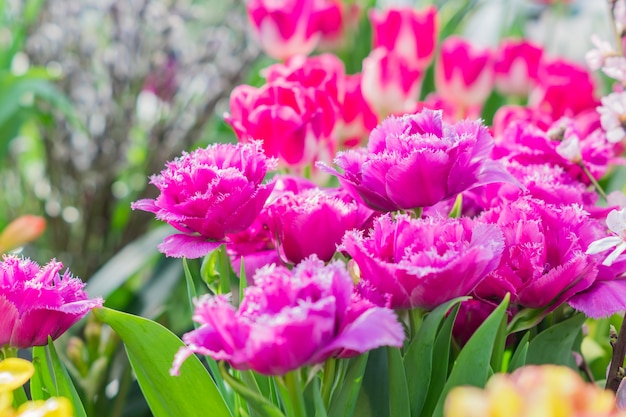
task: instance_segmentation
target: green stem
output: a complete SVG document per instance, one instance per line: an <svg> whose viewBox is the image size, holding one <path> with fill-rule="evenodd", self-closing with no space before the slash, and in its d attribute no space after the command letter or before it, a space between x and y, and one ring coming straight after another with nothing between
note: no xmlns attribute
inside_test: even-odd
<svg viewBox="0 0 626 417"><path fill-rule="evenodd" d="M306 417L307 414L305 405L301 378L298 369L293 371L289 372L283 376L284 385L287 391L289 406L287 407L288 417Z"/></svg>
<svg viewBox="0 0 626 417"><path fill-rule="evenodd" d="M607 196L606 194L600 185L593 176L581 160L580 165L584 172L587 176L598 192L605 200L607 200Z"/></svg>
<svg viewBox="0 0 626 417"><path fill-rule="evenodd" d="M416 308L409 310L409 345L412 340L416 337L418 332L421 327L423 322L424 312L421 308Z"/></svg>
<svg viewBox="0 0 626 417"><path fill-rule="evenodd" d="M5 345L1 350L2 359L13 358L17 358L18 356L18 349L16 348L9 347L9 345Z"/></svg>
<svg viewBox="0 0 626 417"><path fill-rule="evenodd" d="M415 208L413 212L414 214L414 218L419 219L422 217L423 209L422 207L417 207L419 208Z"/></svg>
<svg viewBox="0 0 626 417"><path fill-rule="evenodd" d="M329 358L324 365L322 386L321 388L322 392L322 396L323 402L328 410L333 389L337 366L337 359Z"/></svg>
<svg viewBox="0 0 626 417"><path fill-rule="evenodd" d="M219 288L221 294L228 294L231 292L230 283L230 261L226 249L226 245L222 245L218 248L219 268Z"/></svg>

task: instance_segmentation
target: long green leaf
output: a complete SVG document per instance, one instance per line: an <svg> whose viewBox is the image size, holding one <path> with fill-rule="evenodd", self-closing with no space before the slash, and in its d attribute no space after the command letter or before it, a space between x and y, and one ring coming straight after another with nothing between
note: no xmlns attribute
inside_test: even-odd
<svg viewBox="0 0 626 417"><path fill-rule="evenodd" d="M34 380L34 385L31 385L33 399L44 399L50 396L60 396L65 397L72 402L75 417L85 417L87 416L79 396L66 368L60 360L51 338L49 338L47 347L37 347L33 348L33 362L37 363L36 368L38 374ZM38 390L38 392L33 391Z"/></svg>
<svg viewBox="0 0 626 417"><path fill-rule="evenodd" d="M390 417L406 417L410 415L410 408L409 393L406 378L405 370L402 359L400 349L392 347L387 347L387 352L389 371L389 413Z"/></svg>
<svg viewBox="0 0 626 417"><path fill-rule="evenodd" d="M549 364L566 365L571 367L575 367L574 359L572 354L575 342L582 329L582 325L586 318L582 313L578 313L569 319L552 326L540 333L532 339L528 348L526 364Z"/></svg>
<svg viewBox="0 0 626 417"><path fill-rule="evenodd" d="M426 396L421 414L424 417L431 417L436 406L440 395L445 385L448 375L452 335L453 326L459 309L458 303L452 310L444 322L435 340L434 349L435 354L432 359L432 370L430 379L430 383L426 388L428 392Z"/></svg>
<svg viewBox="0 0 626 417"><path fill-rule="evenodd" d="M417 335L409 346L404 358L404 363L411 404L411 416L419 416L424 404L430 382L432 368L433 348L439 327L447 312L455 305L467 299L469 297L461 297L449 301L439 306L427 315Z"/></svg>
<svg viewBox="0 0 626 417"><path fill-rule="evenodd" d="M527 331L518 345L510 361L508 368L508 372L512 372L518 368L522 367L526 364L527 356L529 345L529 339L530 333Z"/></svg>
<svg viewBox="0 0 626 417"><path fill-rule="evenodd" d="M167 417L171 416L186 417L205 416L209 410L212 417L230 417L231 414L213 380L198 358L192 355L183 364L178 377L170 376L169 371L175 354L184 344L178 337L159 324L150 320L106 308L94 309L96 317L113 328L123 341L131 364L145 398L152 412L155 417Z"/></svg>
<svg viewBox="0 0 626 417"><path fill-rule="evenodd" d="M439 398L437 406L433 414L434 417L443 417L443 405L448 392L454 387L461 385L471 385L483 388L488 378L490 367L489 365L498 331L501 327L502 320L505 320L505 315L509 300L508 294L501 303L476 331L460 352L444 388Z"/></svg>
<svg viewBox="0 0 626 417"><path fill-rule="evenodd" d="M365 371L368 358L368 352L355 358L350 359L350 363L345 376L343 384L339 386L337 390L332 397L329 408L328 417L351 417L354 413L355 407Z"/></svg>

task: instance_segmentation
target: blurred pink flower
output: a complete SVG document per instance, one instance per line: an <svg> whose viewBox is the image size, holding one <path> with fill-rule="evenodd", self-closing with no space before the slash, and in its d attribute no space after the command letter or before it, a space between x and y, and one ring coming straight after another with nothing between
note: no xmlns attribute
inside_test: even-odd
<svg viewBox="0 0 626 417"><path fill-rule="evenodd" d="M407 62L409 66L423 72L430 64L434 55L438 33L438 27L437 10L433 5L422 10L418 10L409 7L403 8L388 8L383 11L372 9L369 14L373 35L373 49L381 47L389 51L393 51Z"/></svg>
<svg viewBox="0 0 626 417"><path fill-rule="evenodd" d="M316 160L330 161L336 151L337 145L333 132L340 115L340 105L345 93L344 81L345 73L342 62L333 55L326 54L310 58L299 56L292 58L285 64L275 64L265 69L264 74L269 81L260 88L244 85L237 86L230 95L230 113L223 117L232 126L240 141L245 143L262 139L264 152L269 156L279 158L279 163L283 166L298 170Z"/></svg>
<svg viewBox="0 0 626 417"><path fill-rule="evenodd" d="M270 235L285 261L296 264L313 254L324 261L330 261L336 251L336 246L340 243L345 231L361 227L372 214L371 210L355 201L344 190L311 188L297 193L286 192L266 207L266 217L269 228Z"/></svg>
<svg viewBox="0 0 626 417"><path fill-rule="evenodd" d="M469 42L457 36L451 36L444 40L441 46L440 56L435 68L435 81L436 91L446 100L453 103L461 109L484 104L492 91L494 82L493 54L489 49L476 47Z"/></svg>
<svg viewBox="0 0 626 417"><path fill-rule="evenodd" d="M564 116L572 117L585 110L597 107L598 101L595 97L595 82L587 69L576 63L561 58L543 63L540 68L538 76L538 84L529 97L529 106L537 108L549 113L555 121Z"/></svg>
<svg viewBox="0 0 626 417"><path fill-rule="evenodd" d="M53 260L43 267L32 261L14 256L4 256L0 266L0 314L3 324L0 330L0 345L20 348L47 345L49 336L56 339L93 308L102 306L103 299L89 299L83 290L84 284L80 279L72 277L68 269L61 277L59 272L64 267L61 263Z"/></svg>
<svg viewBox="0 0 626 417"><path fill-rule="evenodd" d="M316 0L249 0L246 7L252 28L257 36L264 51L270 56L279 60L284 60L293 56L301 54L307 55L313 51L319 42L320 36L316 6Z"/></svg>
<svg viewBox="0 0 626 417"><path fill-rule="evenodd" d="M225 242L226 234L241 232L251 225L261 210L275 183L266 184L262 183L268 171L275 167L276 161L263 155L260 141L249 144L216 144L187 153L167 164L165 169L159 174L151 177L151 181L161 192L157 198L139 200L131 204L131 208L155 213L158 220L164 221L183 233L170 235L159 246L159 250L169 256L195 258L201 257Z"/></svg>
<svg viewBox="0 0 626 417"><path fill-rule="evenodd" d="M600 179L606 172L610 164L619 162L615 155L614 145L608 142L603 132L598 129L587 135L583 135L576 126L573 119L564 118L551 125L546 133L529 122L521 122L512 123L499 137L492 156L497 159L505 157L524 165L539 164L547 163L560 166L575 179L586 184L590 183L587 176L576 159L570 159L571 153L564 153L561 143L571 141L575 136L579 141L578 150L585 166L596 179Z"/></svg>
<svg viewBox="0 0 626 417"><path fill-rule="evenodd" d="M375 48L363 61L361 86L363 97L380 119L392 114L399 114L409 112L416 106L420 94L423 72L409 64L406 59L394 51L389 51L384 48Z"/></svg>
<svg viewBox="0 0 626 417"><path fill-rule="evenodd" d="M195 353L207 355L216 360L225 360L236 369L245 370L250 369L266 375L280 375L301 367L319 363L334 355L344 355L348 352L361 353L382 346L403 346L404 332L394 313L389 309L376 306L354 295L352 280L343 263L335 261L327 266L313 255L299 264L291 271L283 267L271 265L258 270L254 278L255 286L246 288L244 296L238 311L222 296L211 297L206 296L196 302L194 320L200 324L199 328L184 335L183 339L187 346L180 349L175 358L171 373L175 375L186 358Z"/></svg>
<svg viewBox="0 0 626 417"><path fill-rule="evenodd" d="M343 62L336 56L332 54L322 54L312 57L308 57L301 55L291 58L284 64L275 64L265 68L262 72L269 84L280 82L290 83L297 88L303 87L311 101L306 101L307 106L306 111L321 124L319 136L326 138L330 137L332 133L339 115L339 108L345 97L345 70Z"/></svg>
<svg viewBox="0 0 626 417"><path fill-rule="evenodd" d="M340 148L353 148L365 143L372 129L376 127L378 121L376 116L369 105L365 100L362 93L362 73L351 75L346 75L345 80L345 96L341 108L341 112L343 119L336 127L336 134L338 138Z"/></svg>
<svg viewBox="0 0 626 417"><path fill-rule="evenodd" d="M366 150L350 150L339 153L335 159L336 164L342 172L332 171L348 191L358 195L372 209L380 211L408 210L430 206L468 189L482 184L510 180L510 176L500 165L488 158L493 145L493 140L486 127L478 121L463 121L452 124L442 122L442 112L425 109L420 113L399 117L391 116L373 130Z"/></svg>
<svg viewBox="0 0 626 417"><path fill-rule="evenodd" d="M439 218L412 219L406 215L397 215L394 219L387 214L373 220L373 227L366 237L361 231L348 231L345 235L340 250L347 252L357 264L361 280L381 293L390 295L391 307L399 309L417 308L431 309L453 298L467 295L499 264L503 248L503 234L497 226L475 222L468 218L457 219Z"/></svg>
<svg viewBox="0 0 626 417"><path fill-rule="evenodd" d="M527 96L530 92L537 80L539 67L543 54L543 49L529 41L517 39L505 39L499 45L495 57L495 62L494 66L496 86L501 93L520 96Z"/></svg>
<svg viewBox="0 0 626 417"><path fill-rule="evenodd" d="M351 4L342 0L316 0L316 8L317 28L320 34L319 50L331 50L343 47L347 38L351 36L353 31L357 29L361 11L361 7L356 3Z"/></svg>
<svg viewBox="0 0 626 417"><path fill-rule="evenodd" d="M588 211L593 213L598 197L597 193L581 182L573 178L560 166L547 163L524 165L514 160L510 161L502 160L507 170L523 187L509 183L496 183L478 187L463 193L463 214L473 216L485 210L507 204L518 199L524 195L528 195L550 204L561 205L578 204Z"/></svg>

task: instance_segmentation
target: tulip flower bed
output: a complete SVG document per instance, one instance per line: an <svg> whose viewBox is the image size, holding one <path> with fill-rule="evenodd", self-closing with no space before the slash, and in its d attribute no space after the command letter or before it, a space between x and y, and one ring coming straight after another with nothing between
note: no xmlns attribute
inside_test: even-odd
<svg viewBox="0 0 626 417"><path fill-rule="evenodd" d="M0 412L4 415L86 416L86 408L52 342L92 308L97 319L111 327L123 342L133 373L154 416L390 417L535 416L626 416L623 386L626 341L626 209L623 179L626 108L626 58L622 55L626 0L608 2L617 45L597 36L587 64L548 54L542 46L522 38L503 38L494 50L453 34L449 8L366 8L338 1L250 0L246 5L252 32L273 63L263 69L260 85L240 85L233 90L225 120L237 136L237 143L217 143L185 152L149 179L155 196L134 201L132 209L150 213L173 228L157 247L166 257L181 258L194 327L179 337L157 322L104 307L102 298L89 299L79 282L54 261L43 267L17 255L6 255L0 265L3 359L0 363ZM372 48L359 58L357 31L372 33ZM21 239L10 229L0 239L4 252ZM595 71L602 71L614 91L604 96ZM32 347L32 362L16 358L18 350ZM30 378L29 397L21 386Z"/></svg>

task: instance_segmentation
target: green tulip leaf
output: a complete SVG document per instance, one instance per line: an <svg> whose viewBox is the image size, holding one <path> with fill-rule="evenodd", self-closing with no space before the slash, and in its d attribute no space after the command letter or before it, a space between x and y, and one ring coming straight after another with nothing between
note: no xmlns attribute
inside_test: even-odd
<svg viewBox="0 0 626 417"><path fill-rule="evenodd" d="M574 345L577 339L582 330L582 325L586 319L583 313L578 313L570 318L562 322L556 324L543 331L531 340L528 350L526 364L553 364L570 366L575 368L575 365L572 353L574 350Z"/></svg>
<svg viewBox="0 0 626 417"><path fill-rule="evenodd" d="M489 376L490 368L490 362L498 334L504 327L502 323L506 318L506 311L509 301L509 295L507 294L503 301L481 325L460 352L439 398L437 405L433 414L434 417L442 417L444 402L449 391L454 387L462 385L470 385L480 387L484 387Z"/></svg>
<svg viewBox="0 0 626 417"><path fill-rule="evenodd" d="M139 385L152 412L155 417L197 417L206 416L208 412L213 417L231 417L231 413L210 375L195 355L190 356L181 367L179 376L171 376L169 372L174 356L180 347L185 346L181 340L162 325L147 319L106 308L94 309L96 317L113 328L123 341L132 367L136 375Z"/></svg>

